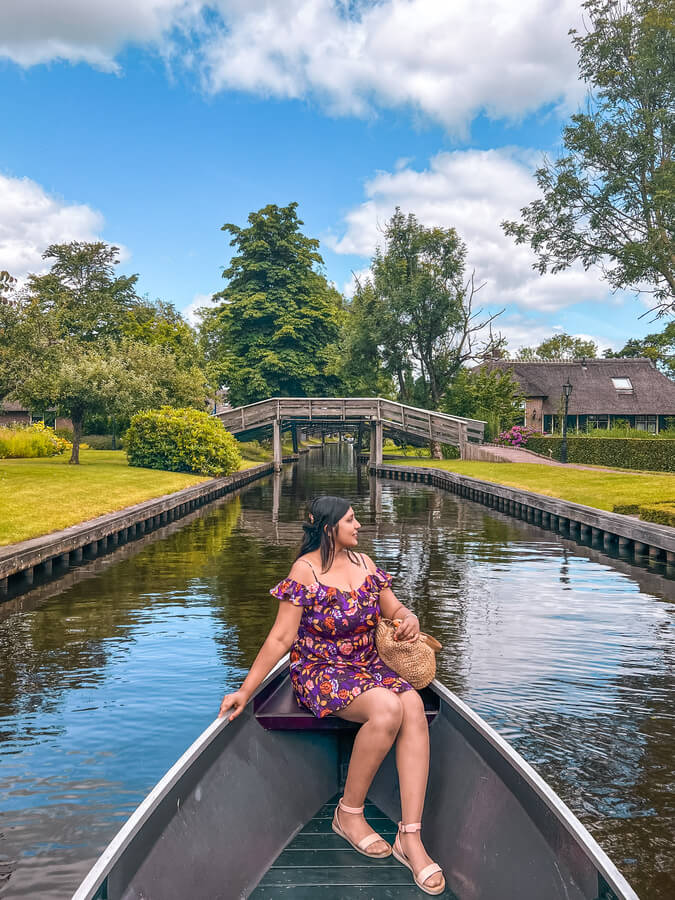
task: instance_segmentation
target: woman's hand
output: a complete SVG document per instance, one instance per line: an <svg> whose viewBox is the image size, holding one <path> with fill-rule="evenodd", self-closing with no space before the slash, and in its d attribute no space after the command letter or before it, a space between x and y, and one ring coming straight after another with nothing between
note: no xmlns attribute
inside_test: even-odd
<svg viewBox="0 0 675 900"><path fill-rule="evenodd" d="M401 620L397 619L393 621L400 623L397 628L395 638L398 641L417 640L420 632L419 621L416 615L412 613L407 613L405 617Z"/></svg>
<svg viewBox="0 0 675 900"><path fill-rule="evenodd" d="M225 695L221 703L220 709L218 714L218 718L222 718L226 714L228 710L232 710L227 721L231 721L241 713L249 699L249 695L240 688L238 691Z"/></svg>

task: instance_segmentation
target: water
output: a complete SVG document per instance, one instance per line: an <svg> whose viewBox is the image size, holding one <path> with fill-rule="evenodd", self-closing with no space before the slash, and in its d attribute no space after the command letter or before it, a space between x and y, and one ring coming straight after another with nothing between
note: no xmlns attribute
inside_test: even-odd
<svg viewBox="0 0 675 900"><path fill-rule="evenodd" d="M672 841L675 813L673 740L675 648L673 583L462 499L423 485L371 480L353 468L350 448L333 446L310 454L275 481L271 478L86 567L0 610L0 791L0 898L67 898L110 838L159 778L215 716L222 694L238 685L275 617L276 603L266 591L286 574L299 541L307 498L330 492L351 497L362 527L360 545L395 576L394 589L443 643L438 676L502 733L570 805L645 900L671 900L675 893Z"/></svg>

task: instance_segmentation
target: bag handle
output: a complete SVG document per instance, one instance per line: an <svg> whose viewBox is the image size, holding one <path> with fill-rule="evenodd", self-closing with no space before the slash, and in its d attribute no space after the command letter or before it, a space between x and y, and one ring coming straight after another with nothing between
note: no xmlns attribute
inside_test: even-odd
<svg viewBox="0 0 675 900"><path fill-rule="evenodd" d="M438 652L443 648L440 642L432 636L423 632L419 632L419 639L423 641L435 652ZM396 627L393 620L382 617L381 621L389 628L395 631Z"/></svg>

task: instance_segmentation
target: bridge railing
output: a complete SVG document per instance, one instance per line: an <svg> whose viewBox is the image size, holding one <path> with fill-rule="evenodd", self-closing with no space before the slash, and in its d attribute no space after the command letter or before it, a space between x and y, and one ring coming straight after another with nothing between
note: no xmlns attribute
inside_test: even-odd
<svg viewBox="0 0 675 900"><path fill-rule="evenodd" d="M460 446L467 441L482 442L485 422L422 409L381 398L271 398L256 403L221 412L217 414L227 429L235 434L288 419L298 422L320 422L351 421L355 423L365 420L378 421L407 433L429 440L435 440Z"/></svg>

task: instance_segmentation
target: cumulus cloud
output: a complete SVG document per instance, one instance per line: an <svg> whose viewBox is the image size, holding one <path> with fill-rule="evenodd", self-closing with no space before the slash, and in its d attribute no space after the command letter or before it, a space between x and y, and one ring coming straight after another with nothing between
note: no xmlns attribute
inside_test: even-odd
<svg viewBox="0 0 675 900"><path fill-rule="evenodd" d="M68 0L5 0L0 6L0 55L26 66L58 60L86 63L108 71L118 71L117 54L129 43L145 44L159 42L175 28L196 28L203 5L199 0Z"/></svg>
<svg viewBox="0 0 675 900"><path fill-rule="evenodd" d="M519 310L508 309L497 321L495 327L507 340L507 346L513 357L524 347L535 347L555 334L570 333L570 329L560 325L554 325ZM607 348L617 349L623 345L624 341L618 341L608 337L601 333L595 333L577 332L572 329L572 336L584 340L592 340L597 344L599 356Z"/></svg>
<svg viewBox="0 0 675 900"><path fill-rule="evenodd" d="M475 269L477 282L488 282L478 295L483 306L515 306L540 312L551 312L579 302L607 300L607 287L593 270L586 272L580 266L561 273L541 276L532 269L533 255L528 247L515 245L512 239L505 236L500 227L501 220L518 218L520 208L537 196L537 187L532 174L537 156L531 151L502 148L493 150L472 150L438 153L422 171L409 167L393 172L380 172L365 184L366 200L346 215L344 233L340 236L329 236L325 241L338 253L371 256L376 246L383 243L382 228L398 205L404 213L414 212L420 222L427 226L455 227L468 246L468 271Z"/></svg>
<svg viewBox="0 0 675 900"><path fill-rule="evenodd" d="M191 303L181 311L182 316L195 328L200 324L200 318L198 315L198 310L203 307L211 308L217 306L218 302L213 300L212 294L196 293Z"/></svg>
<svg viewBox="0 0 675 900"><path fill-rule="evenodd" d="M395 107L408 106L461 132L480 109L492 117L518 118L551 102L575 103L579 96L575 54L569 43L568 29L579 21L579 0L521 0L516 4L503 0L390 0L350 3L337 0L297 0L293 3L259 0L242 5L221 1L226 27L205 44L206 78L211 89L234 88L286 98L317 97L334 113L367 114L373 106Z"/></svg>
<svg viewBox="0 0 675 900"><path fill-rule="evenodd" d="M27 178L14 178L0 175L0 268L22 281L28 273L39 273L49 269L41 255L50 244L79 240L87 241L99 240L104 221L101 213L84 204L68 205L62 200L48 193L37 183Z"/></svg>
<svg viewBox="0 0 675 900"><path fill-rule="evenodd" d="M323 104L331 113L365 115L379 107L406 107L462 132L479 110L491 116L515 119L549 104L575 105L580 96L575 56L567 31L580 20L580 0L454 0L450 3L437 0L182 0L34 0L6 0L0 7L0 54L26 66L57 59L88 63L114 72L119 67L115 57L129 43L158 46L199 70L207 91L235 90L287 99L310 98Z"/></svg>

